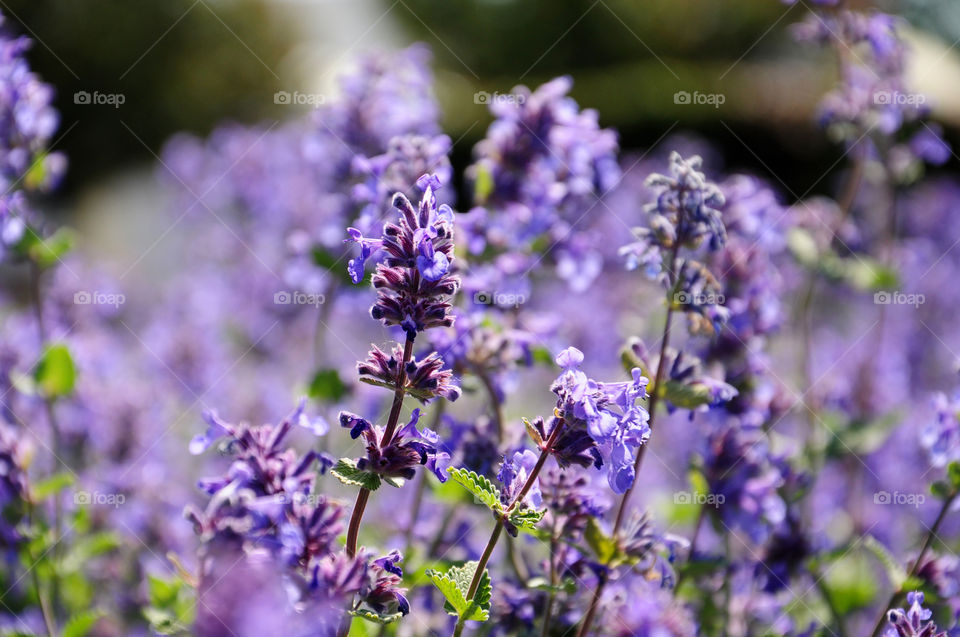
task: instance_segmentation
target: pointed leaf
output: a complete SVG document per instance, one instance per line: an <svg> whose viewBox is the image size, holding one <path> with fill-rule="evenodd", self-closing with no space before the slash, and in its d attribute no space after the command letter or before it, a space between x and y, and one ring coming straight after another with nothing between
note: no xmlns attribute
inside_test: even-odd
<svg viewBox="0 0 960 637"><path fill-rule="evenodd" d="M502 514L503 508L499 490L487 478L467 469L450 467L448 471L454 481L461 485L474 495L478 502L482 503L493 511L498 514Z"/></svg>
<svg viewBox="0 0 960 637"><path fill-rule="evenodd" d="M386 625L397 621L403 617L402 613L378 613L372 610L363 608L365 609L352 610L348 612L350 615L356 617L381 625Z"/></svg>
<svg viewBox="0 0 960 637"><path fill-rule="evenodd" d="M377 474L359 469L355 460L348 458L341 458L337 463L329 472L346 485L361 487L373 491L380 487L381 479Z"/></svg>

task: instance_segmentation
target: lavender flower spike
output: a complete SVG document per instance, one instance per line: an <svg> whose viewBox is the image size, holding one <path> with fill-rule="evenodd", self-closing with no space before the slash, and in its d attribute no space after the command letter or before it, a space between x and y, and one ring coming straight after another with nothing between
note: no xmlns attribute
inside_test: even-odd
<svg viewBox="0 0 960 637"><path fill-rule="evenodd" d="M453 325L448 299L459 289L460 281L451 271L453 263L453 213L448 205L438 205L435 191L442 185L436 175L424 175L416 181L423 194L417 209L402 193L395 193L393 203L400 213L399 223L385 224L382 238L378 240L364 238L357 229L348 229L352 241L360 243L361 255L349 263L348 271L355 282L362 280L363 267L367 260L380 259L373 277L373 285L379 296L371 311L371 316L389 326L400 325L412 341L419 332L432 327Z"/></svg>

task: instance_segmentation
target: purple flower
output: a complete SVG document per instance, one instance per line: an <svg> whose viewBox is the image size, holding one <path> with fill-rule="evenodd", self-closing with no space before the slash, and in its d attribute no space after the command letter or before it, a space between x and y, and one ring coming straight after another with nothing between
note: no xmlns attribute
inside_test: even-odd
<svg viewBox="0 0 960 637"><path fill-rule="evenodd" d="M934 397L935 419L923 429L921 436L921 443L927 451L931 464L935 467L943 467L952 462L960 461L960 395L951 399L942 393L937 393Z"/></svg>
<svg viewBox="0 0 960 637"><path fill-rule="evenodd" d="M438 205L434 190L440 185L436 176L424 175L417 182L424 192L417 210L401 192L395 195L393 202L400 214L400 221L396 224L386 224L379 244L381 261L373 278L373 285L378 294L378 299L371 310L371 315L388 326L397 325L402 327L410 339L414 339L418 333L432 327L453 325L448 299L459 289L459 278L450 273L453 257L453 213L447 205Z"/></svg>
<svg viewBox="0 0 960 637"><path fill-rule="evenodd" d="M635 453L640 446L646 443L650 436L649 415L645 409L636 405L636 401L646 396L647 380L638 369L633 369L631 381L615 383L601 383L588 378L579 367L583 360L583 354L575 348L567 348L555 360L564 370L550 389L558 396L557 413L565 420L568 433L586 432L595 444L601 458L601 464L607 464L608 483L615 492L623 493L633 484Z"/></svg>
<svg viewBox="0 0 960 637"><path fill-rule="evenodd" d="M432 352L420 361L413 357L406 365L406 391L425 404L436 397L442 397L452 402L459 398L461 390L454 382L452 371L443 368L444 362L438 352ZM371 379L388 386L395 386L399 373L400 362L403 357L403 346L396 345L390 356L374 345L369 353L367 361L358 363L357 368L362 380Z"/></svg>
<svg viewBox="0 0 960 637"><path fill-rule="evenodd" d="M361 470L373 472L388 478L410 479L414 477L416 465L426 465L442 483L447 480L446 469L449 464L449 455L440 450L441 445L439 436L429 428L425 428L421 431L417 427L421 413L419 409L414 409L408 423L397 431L387 445L381 446L383 431L366 420L349 412L340 412L340 425L351 430L351 437L355 439L362 435L366 443L367 456L360 459L357 466Z"/></svg>
<svg viewBox="0 0 960 637"><path fill-rule="evenodd" d="M901 609L888 610L887 619L889 623L885 633L889 637L947 637L946 631L940 631L936 625L931 619L932 611L923 607L924 593L917 591L907 593L907 601L909 608L905 611Z"/></svg>

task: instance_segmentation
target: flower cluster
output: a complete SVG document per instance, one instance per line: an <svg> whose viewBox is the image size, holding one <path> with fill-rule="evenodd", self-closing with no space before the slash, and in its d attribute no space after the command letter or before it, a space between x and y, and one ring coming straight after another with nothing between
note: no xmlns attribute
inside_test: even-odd
<svg viewBox="0 0 960 637"><path fill-rule="evenodd" d="M949 398L943 393L939 393L934 396L935 419L925 427L922 433L921 441L929 456L931 464L936 467L943 467L952 462L960 461L960 397Z"/></svg>
<svg viewBox="0 0 960 637"><path fill-rule="evenodd" d="M386 224L381 239L366 239L357 228L349 228L350 238L346 240L359 243L361 254L349 262L348 269L354 282L362 280L366 261L372 259L379 261L372 282L379 296L370 314L387 326L400 325L411 341L421 332L429 328L453 325L448 299L459 289L459 278L451 272L453 257L453 213L449 206L438 203L434 193L441 185L436 175L424 175L416 181L423 193L417 210L401 192L394 195L393 204L400 212L400 222Z"/></svg>
<svg viewBox="0 0 960 637"><path fill-rule="evenodd" d="M584 438L575 434L586 431L599 453L598 466L605 464L609 486L617 493L623 493L632 486L634 479L634 463L636 451L649 440L648 413L644 408L637 405L637 401L645 397L648 381L639 368L633 368L631 381L612 383L599 382L589 378L580 368L584 358L583 353L575 348L568 348L558 355L556 362L564 370L550 388L558 397L556 410L558 417L566 423L566 430L574 433L569 443L572 453L563 446L558 447L557 457L580 455Z"/></svg>
<svg viewBox="0 0 960 637"><path fill-rule="evenodd" d="M889 626L886 633L892 637L946 637L948 632L939 630L935 623L931 620L932 614L930 610L923 607L924 593L917 591L907 593L907 601L909 608L905 611L901 609L889 610L888 617Z"/></svg>
<svg viewBox="0 0 960 637"><path fill-rule="evenodd" d="M412 356L405 366L405 391L422 402L428 402L436 397L441 397L453 402L460 396L461 390L454 384L452 371L444 368L444 361L435 350L419 361ZM357 364L357 369L362 381L392 388L398 377L403 356L403 346L396 345L390 356L374 345L370 351L368 360Z"/></svg>
<svg viewBox="0 0 960 637"><path fill-rule="evenodd" d="M357 465L360 470L372 472L387 478L411 479L415 474L415 466L424 465L437 476L441 482L446 480L446 469L449 464L449 454L440 450L439 436L427 427L422 430L417 428L421 413L419 409L414 409L408 423L397 431L389 441L385 441L383 429L350 412L340 412L340 425L350 430L351 438L356 439L362 435L366 443L367 457L360 459Z"/></svg>

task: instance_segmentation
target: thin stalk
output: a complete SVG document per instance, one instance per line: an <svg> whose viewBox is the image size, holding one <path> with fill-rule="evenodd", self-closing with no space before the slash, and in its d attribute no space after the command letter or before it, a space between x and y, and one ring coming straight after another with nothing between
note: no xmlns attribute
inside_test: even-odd
<svg viewBox="0 0 960 637"><path fill-rule="evenodd" d="M490 376L477 367L474 372L483 385L489 397L492 408L492 413L497 434L498 443L503 444L504 428L504 421L502 405L497 391Z"/></svg>
<svg viewBox="0 0 960 637"><path fill-rule="evenodd" d="M531 471L522 487L508 507L504 510L504 514L498 519L491 535L481 555L466 595L467 601L472 601L478 589L487 565L504 527L504 519L508 517L518 504L522 502L535 483L562 430L565 425L565 421L561 419L557 423L547 440L541 448L541 452L536 464ZM460 637L464 627L464 622L461 618L457 623L453 635L455 637Z"/></svg>
<svg viewBox="0 0 960 637"><path fill-rule="evenodd" d="M701 529L707 515L707 505L701 505L699 510L689 548L687 560L688 564L692 560L696 550L697 543ZM679 573L673 592L676 595L685 578L686 571Z"/></svg>
<svg viewBox="0 0 960 637"><path fill-rule="evenodd" d="M549 561L549 582L551 587L549 592L541 634L541 637L548 637L552 616L555 597L555 589L557 585L557 571L555 562L556 558L557 540L557 535L556 522L551 529Z"/></svg>
<svg viewBox="0 0 960 637"><path fill-rule="evenodd" d="M51 586L52 605L55 614L60 604L59 564L61 553L61 544L63 524L63 505L61 495L57 493L54 497L54 545L52 551L54 565ZM41 270L35 263L31 263L31 274L33 309L38 332L41 350L46 346L48 336L45 323L41 290ZM51 431L51 451L53 456L53 469L55 474L60 471L60 465L66 466L61 459L63 451L61 430L56 415L53 400L47 396L43 397L44 408Z"/></svg>
<svg viewBox="0 0 960 637"><path fill-rule="evenodd" d="M56 623L48 601L43 591L41 580L37 568L37 560L34 556L30 547L30 543L28 540L24 545L31 566L30 570L46 632L49 637L56 637L57 634ZM25 499L26 509L26 514L28 527L32 527L33 523L33 501L29 496Z"/></svg>
<svg viewBox="0 0 960 637"><path fill-rule="evenodd" d="M960 492L954 491L950 496L945 499L938 515L933 525L929 530L926 536L921 550L909 571L908 570L907 579L914 577L922 564L926 554L932 545L934 540L937 536L940 527L954 502L960 494ZM903 591L897 588L883 608L880 616L871 634L872 637L877 637L882 631L887 617L887 613Z"/></svg>
<svg viewBox="0 0 960 637"><path fill-rule="evenodd" d="M660 354L653 384L653 390L648 403L648 425L652 432L660 392L661 384L666 367L664 363L669 344L673 314L673 298L679 278L675 272L678 258L679 242L675 242L670 254L668 273L668 277L672 277L668 286L667 307L663 335L661 341ZM617 512L613 529L613 537L616 542L622 526L630 497L636 485L647 445L639 447L634 464L634 482L622 496ZM590 604L578 630L577 637L586 637L594 619L601 596L606 583L606 579L600 579L592 597Z"/></svg>
<svg viewBox="0 0 960 637"><path fill-rule="evenodd" d="M816 585L820 593L830 612L837 629L837 633L838 637L848 637L849 633L847 631L843 616L825 582L823 577L817 568L812 574L816 579Z"/></svg>
<svg viewBox="0 0 960 637"><path fill-rule="evenodd" d="M380 447L383 448L389 445L393 438L398 422L403 403L407 378L406 365L411 360L414 341L408 335L405 342L402 362L399 367L393 402L386 427L380 442ZM346 547L347 555L353 558L356 554L359 530L363 515L371 492L365 488L361 488L358 493L348 528Z"/></svg>
<svg viewBox="0 0 960 637"><path fill-rule="evenodd" d="M412 549L413 535L414 528L421 509L427 485L427 479L425 473L421 471L417 484L413 502L411 507L410 520L404 533L405 541L404 543L405 547L404 556L408 555ZM431 428L435 431L439 431L439 425L445 411L447 403L446 401L439 401L435 409Z"/></svg>

